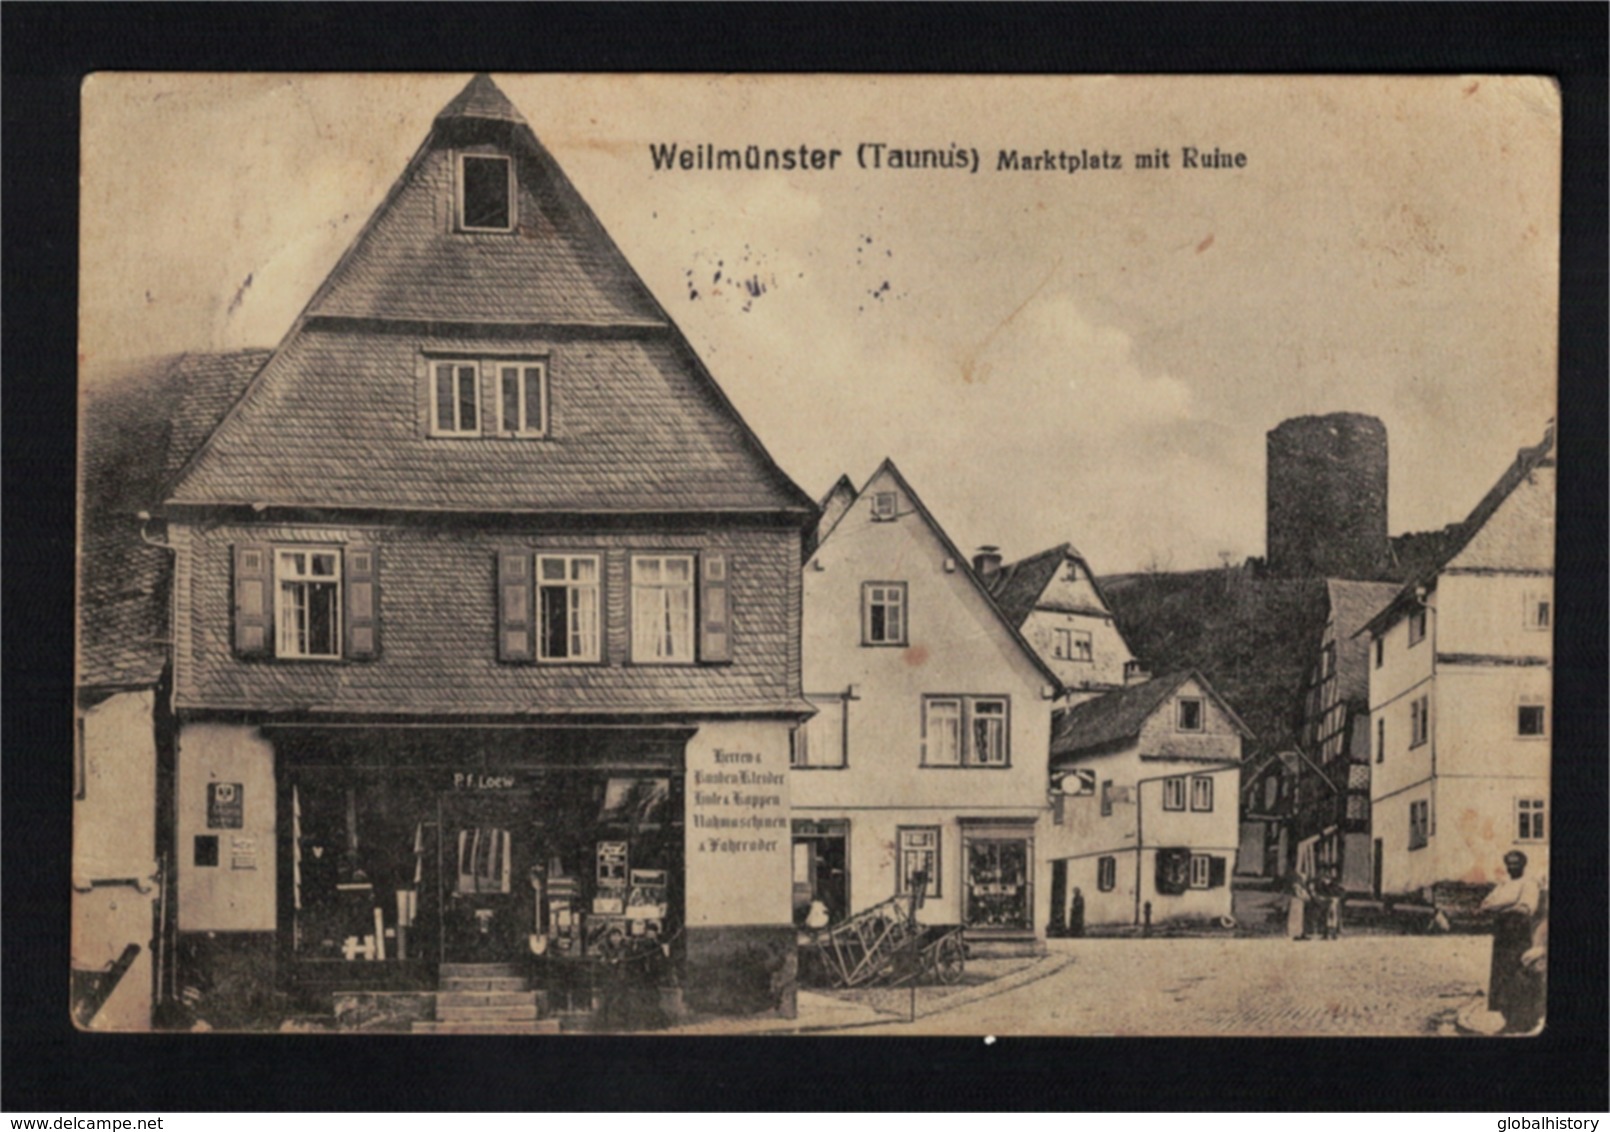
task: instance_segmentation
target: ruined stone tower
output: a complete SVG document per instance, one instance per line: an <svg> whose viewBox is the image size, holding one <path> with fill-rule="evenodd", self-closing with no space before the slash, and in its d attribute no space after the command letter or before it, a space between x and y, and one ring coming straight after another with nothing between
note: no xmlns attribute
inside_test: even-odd
<svg viewBox="0 0 1610 1132"><path fill-rule="evenodd" d="M1388 443L1385 425L1375 417L1353 412L1287 419L1267 434L1267 557L1269 573L1277 577L1328 577L1377 579L1389 562L1388 518Z"/></svg>

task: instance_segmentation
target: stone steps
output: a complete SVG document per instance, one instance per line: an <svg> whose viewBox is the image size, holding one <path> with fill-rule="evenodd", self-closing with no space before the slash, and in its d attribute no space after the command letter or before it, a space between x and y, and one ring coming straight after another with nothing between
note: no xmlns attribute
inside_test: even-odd
<svg viewBox="0 0 1610 1132"><path fill-rule="evenodd" d="M490 977L453 976L440 978L439 991L453 993L517 992L526 990L528 983L524 977Z"/></svg>
<svg viewBox="0 0 1610 1132"><path fill-rule="evenodd" d="M557 1033L560 1029L559 1018L551 1017L546 993L528 989L528 981L520 965L506 963L492 964L445 963L439 968L439 988L435 996L434 1020L414 1022L412 1032L434 1034L510 1034Z"/></svg>
<svg viewBox="0 0 1610 1132"><path fill-rule="evenodd" d="M540 1019L495 1021L491 1020L464 1020L417 1022L413 1024L412 1032L428 1034L461 1034L484 1035L515 1034L551 1034L560 1032L560 1020L554 1017Z"/></svg>
<svg viewBox="0 0 1610 1132"><path fill-rule="evenodd" d="M498 1021L535 1020L539 1015L539 1010L534 998L528 997L523 1003L492 1006L445 1006L438 1002L436 1012L436 1021Z"/></svg>

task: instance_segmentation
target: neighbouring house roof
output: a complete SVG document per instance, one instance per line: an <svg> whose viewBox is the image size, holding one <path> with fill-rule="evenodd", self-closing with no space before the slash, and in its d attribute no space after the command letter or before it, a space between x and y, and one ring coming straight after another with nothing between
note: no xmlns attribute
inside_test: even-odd
<svg viewBox="0 0 1610 1132"><path fill-rule="evenodd" d="M847 474L842 474L818 503L819 515L818 522L806 543L806 558L829 536L841 518L853 505L857 497L854 486Z"/></svg>
<svg viewBox="0 0 1610 1132"><path fill-rule="evenodd" d="M252 384L173 480L167 500L175 504L536 512L781 511L814 516L815 505L772 460L545 148L490 78L479 75L438 115L422 146ZM432 440L425 436L426 356L472 360L497 355L549 358L549 438L518 443L488 436ZM464 152L508 154L516 171L513 231L461 232L453 224L455 156Z"/></svg>
<svg viewBox="0 0 1610 1132"><path fill-rule="evenodd" d="M271 353L267 349L225 353L176 355L134 365L115 377L85 387L80 420L80 491L78 682L81 687L141 687L156 683L167 661L168 607L171 555L142 539L138 512L154 508L163 482L214 425Z"/></svg>
<svg viewBox="0 0 1610 1132"><path fill-rule="evenodd" d="M1392 600L1399 588L1395 583L1365 582L1341 579L1327 579L1327 592L1337 649L1337 669L1338 693L1341 701L1368 703L1368 638L1355 637L1357 631Z"/></svg>
<svg viewBox="0 0 1610 1132"><path fill-rule="evenodd" d="M1054 716L1050 749L1053 757L1088 754L1134 742L1147 721L1186 683L1195 680L1245 738L1251 738L1250 730L1200 673L1194 670L1186 670L1158 677L1106 693L1094 699L1059 712Z"/></svg>
<svg viewBox="0 0 1610 1132"><path fill-rule="evenodd" d="M1378 630L1391 624L1416 601L1417 591L1430 585L1448 564L1458 557L1516 489L1541 467L1551 466L1554 460L1555 430L1551 420L1539 444L1519 450L1515 459L1464 520L1447 531L1438 556L1416 576L1399 589L1394 599L1356 631L1361 634Z"/></svg>
<svg viewBox="0 0 1610 1132"><path fill-rule="evenodd" d="M1101 603L1101 608L1075 608L1059 605L1054 607L1063 612L1098 614L1112 616L1101 587L1087 561L1071 543L1066 542L1002 567L986 583L992 595L1006 616L1020 628L1036 608L1050 608L1039 600L1058 573L1058 569L1064 561L1072 560L1081 564L1090 583Z"/></svg>

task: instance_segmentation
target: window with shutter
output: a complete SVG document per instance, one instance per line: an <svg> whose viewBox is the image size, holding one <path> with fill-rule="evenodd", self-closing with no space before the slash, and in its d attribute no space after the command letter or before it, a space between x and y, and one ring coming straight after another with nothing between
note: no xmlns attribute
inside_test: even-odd
<svg viewBox="0 0 1610 1132"><path fill-rule="evenodd" d="M1177 895L1183 893L1188 887L1192 855L1188 849L1176 848L1157 849L1155 886L1158 893L1164 895Z"/></svg>
<svg viewBox="0 0 1610 1132"><path fill-rule="evenodd" d="M263 544L245 544L234 547L234 638L236 655L244 659L265 658L271 656L272 594L272 561L270 548Z"/></svg>
<svg viewBox="0 0 1610 1132"><path fill-rule="evenodd" d="M379 652L379 607L378 550L367 546L348 546L345 551L346 602L346 655L348 659L364 660L377 658Z"/></svg>
<svg viewBox="0 0 1610 1132"><path fill-rule="evenodd" d="M699 660L707 664L724 664L732 661L731 606L728 554L705 551L700 557L699 621L700 625Z"/></svg>
<svg viewBox="0 0 1610 1132"><path fill-rule="evenodd" d="M532 575L533 557L529 552L505 551L498 554L498 584L497 639L498 659L507 662L525 662L533 659Z"/></svg>
<svg viewBox="0 0 1610 1132"><path fill-rule="evenodd" d="M336 547L277 547L274 556L276 620L275 653L280 658L330 660L342 657L342 552Z"/></svg>

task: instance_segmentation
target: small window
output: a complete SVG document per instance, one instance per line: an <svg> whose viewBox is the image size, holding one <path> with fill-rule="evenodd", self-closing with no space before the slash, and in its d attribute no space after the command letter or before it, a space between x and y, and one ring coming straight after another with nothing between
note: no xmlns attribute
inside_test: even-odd
<svg viewBox="0 0 1610 1132"><path fill-rule="evenodd" d="M512 163L507 156L462 155L460 159L460 227L468 231L509 231L512 227Z"/></svg>
<svg viewBox="0 0 1610 1132"><path fill-rule="evenodd" d="M600 659L600 564L597 556L538 554L537 559L538 659L542 661L594 662Z"/></svg>
<svg viewBox="0 0 1610 1132"><path fill-rule="evenodd" d="M1184 777L1171 777L1163 780L1163 810L1182 811L1186 809L1186 781Z"/></svg>
<svg viewBox="0 0 1610 1132"><path fill-rule="evenodd" d="M1109 818L1113 813L1113 780L1105 780L1101 783L1100 800L1100 816Z"/></svg>
<svg viewBox="0 0 1610 1132"><path fill-rule="evenodd" d="M898 512L898 496L896 492L890 491L882 491L873 493L871 508L872 519L880 521L887 521L897 518Z"/></svg>
<svg viewBox="0 0 1610 1132"><path fill-rule="evenodd" d="M1552 623L1551 595L1540 593L1530 593L1526 595L1524 610L1525 628L1533 630L1548 630Z"/></svg>
<svg viewBox="0 0 1610 1132"><path fill-rule="evenodd" d="M431 363L432 385L432 436L475 436L480 434L479 398L479 368L477 363L460 361L436 361Z"/></svg>
<svg viewBox="0 0 1610 1132"><path fill-rule="evenodd" d="M1517 841L1542 841L1546 839L1546 801L1541 798L1522 798L1516 800Z"/></svg>
<svg viewBox="0 0 1610 1132"><path fill-rule="evenodd" d="M547 434L547 394L546 367L539 363L526 363L499 364L500 404L500 434L520 436L542 436Z"/></svg>
<svg viewBox="0 0 1610 1132"><path fill-rule="evenodd" d="M1060 628L1053 628L1053 658L1080 662L1089 662L1093 659L1092 637L1089 631Z"/></svg>
<svg viewBox="0 0 1610 1132"><path fill-rule="evenodd" d="M1097 887L1099 891L1106 892L1114 891L1116 884L1116 858L1111 856L1098 857L1097 868Z"/></svg>
<svg viewBox="0 0 1610 1132"><path fill-rule="evenodd" d="M907 584L903 582L867 582L862 586L862 645L905 645L907 641Z"/></svg>
<svg viewBox="0 0 1610 1132"><path fill-rule="evenodd" d="M300 548L295 550L279 550L276 555L276 579L278 587L279 619L276 643L278 656L301 659L339 658L341 654L341 552L335 549Z"/></svg>
<svg viewBox="0 0 1610 1132"><path fill-rule="evenodd" d="M1194 776L1191 780L1191 792L1190 807L1192 811L1209 812L1213 811L1214 791L1214 781L1212 776Z"/></svg>
<svg viewBox="0 0 1610 1132"><path fill-rule="evenodd" d="M1425 847L1429 839L1429 802L1425 800L1410 802L1409 813L1409 835L1408 848L1412 850Z"/></svg>
<svg viewBox="0 0 1610 1132"><path fill-rule="evenodd" d="M897 880L899 893L903 894L915 891L917 874L921 873L926 881L924 892L929 897L941 896L940 858L940 827L900 827L897 832L897 850L899 865Z"/></svg>
<svg viewBox="0 0 1610 1132"><path fill-rule="evenodd" d="M1428 696L1422 696L1411 702L1411 748L1420 746L1428 741L1429 731L1429 703Z"/></svg>
<svg viewBox="0 0 1610 1132"><path fill-rule="evenodd" d="M1374 666L1378 668L1382 667L1384 663L1384 637L1378 636L1374 639Z"/></svg>
<svg viewBox="0 0 1610 1132"><path fill-rule="evenodd" d="M1410 615L1408 622L1408 643L1411 648L1421 642L1426 636L1428 613L1426 608L1422 606L1415 609Z"/></svg>
<svg viewBox="0 0 1610 1132"><path fill-rule="evenodd" d="M1377 718L1376 735L1376 743L1375 762L1379 764L1384 762L1386 747L1385 718Z"/></svg>
<svg viewBox="0 0 1610 1132"><path fill-rule="evenodd" d="M923 701L923 766L1005 767L1009 765L1009 716L1007 699L994 697L925 697Z"/></svg>
<svg viewBox="0 0 1610 1132"><path fill-rule="evenodd" d="M923 764L927 766L961 766L962 732L962 706L959 698L929 698L924 701L923 735L924 739Z"/></svg>
<svg viewBox="0 0 1610 1132"><path fill-rule="evenodd" d="M636 663L691 663L693 659L693 626L694 588L693 559L691 555L636 556L632 560L632 607L633 611L632 658Z"/></svg>
<svg viewBox="0 0 1610 1132"><path fill-rule="evenodd" d="M1202 854L1193 854L1190 859L1189 884L1191 888L1204 889L1210 887L1212 871L1211 866L1213 860L1210 856Z"/></svg>
<svg viewBox="0 0 1610 1132"><path fill-rule="evenodd" d="M1179 731L1196 732L1203 730L1203 704L1200 698L1181 698L1178 702L1178 710L1177 725Z"/></svg>
<svg viewBox="0 0 1610 1132"><path fill-rule="evenodd" d="M1517 707L1517 734L1522 737L1543 737L1547 735L1546 707L1540 698L1526 698Z"/></svg>
<svg viewBox="0 0 1610 1132"><path fill-rule="evenodd" d="M970 705L972 730L969 754L976 765L985 766L1005 766L1007 762L1007 738L1006 734L1007 708L1005 700L973 700Z"/></svg>

